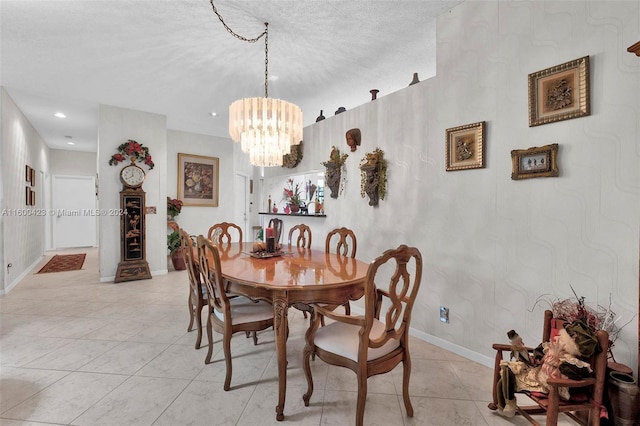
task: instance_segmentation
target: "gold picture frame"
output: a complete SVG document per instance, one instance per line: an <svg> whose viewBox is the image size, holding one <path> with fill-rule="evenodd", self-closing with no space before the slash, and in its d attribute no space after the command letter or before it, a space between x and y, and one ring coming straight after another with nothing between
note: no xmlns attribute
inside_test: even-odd
<svg viewBox="0 0 640 426"><path fill-rule="evenodd" d="M539 147L532 147L528 149L516 150L511 150L512 164L512 172L511 179L516 180L540 177L557 177L559 173L557 162L558 144L552 144Z"/></svg>
<svg viewBox="0 0 640 426"><path fill-rule="evenodd" d="M26 165L25 168L25 180L27 183L31 183L31 172L32 168L30 166Z"/></svg>
<svg viewBox="0 0 640 426"><path fill-rule="evenodd" d="M446 159L446 171L462 170L485 167L485 157L484 153L485 141L485 121L484 121L446 129L446 139L445 143Z"/></svg>
<svg viewBox="0 0 640 426"><path fill-rule="evenodd" d="M184 206L192 206L217 207L219 203L219 158L181 153L178 153L178 179L177 198L182 201Z"/></svg>
<svg viewBox="0 0 640 426"><path fill-rule="evenodd" d="M529 127L590 115L590 76L589 55L561 64L528 75L529 109Z"/></svg>

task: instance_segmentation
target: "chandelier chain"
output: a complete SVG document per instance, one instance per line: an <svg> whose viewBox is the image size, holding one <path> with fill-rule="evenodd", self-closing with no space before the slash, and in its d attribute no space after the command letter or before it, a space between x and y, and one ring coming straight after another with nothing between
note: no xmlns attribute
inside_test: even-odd
<svg viewBox="0 0 640 426"><path fill-rule="evenodd" d="M269 23L265 22L265 30L261 34L254 38L247 38L236 33L226 24L221 15L218 11L212 0L210 1L213 11L229 34L242 41L253 43L257 42L259 40L264 36L265 40L265 98L268 98L268 24Z"/></svg>

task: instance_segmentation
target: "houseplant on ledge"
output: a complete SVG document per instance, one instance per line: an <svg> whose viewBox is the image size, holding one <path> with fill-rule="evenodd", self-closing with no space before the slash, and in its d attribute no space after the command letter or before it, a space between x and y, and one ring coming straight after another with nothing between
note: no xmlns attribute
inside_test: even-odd
<svg viewBox="0 0 640 426"><path fill-rule="evenodd" d="M186 266L182 252L180 236L178 231L174 231L167 235L167 245L174 269L177 270L185 270Z"/></svg>
<svg viewBox="0 0 640 426"><path fill-rule="evenodd" d="M300 207L304 207L304 202L301 197L300 188L299 182L294 185L293 178L289 178L283 191L283 198L288 205L292 213L297 213L300 211Z"/></svg>

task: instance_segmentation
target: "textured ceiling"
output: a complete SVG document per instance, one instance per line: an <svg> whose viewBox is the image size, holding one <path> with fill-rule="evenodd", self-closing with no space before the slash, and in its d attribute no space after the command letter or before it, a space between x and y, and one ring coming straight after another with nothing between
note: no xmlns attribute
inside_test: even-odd
<svg viewBox="0 0 640 426"><path fill-rule="evenodd" d="M264 96L264 42L249 44L230 36L213 13L209 0L46 0L0 0L0 82L51 148L95 151L99 103L166 115L168 128L228 138L228 105L240 97ZM421 79L435 74L435 18L459 4L463 0L417 1L226 0L213 2L225 21L235 32L249 38L259 35L269 21L269 97L282 98L302 106L305 125L314 122L321 109L327 117L341 106L350 109L371 100L370 89L380 89L380 97L407 86L416 71ZM62 111L68 116L64 120L53 118L54 111ZM215 118L208 115L212 110L219 114ZM70 147L68 135L77 144Z"/></svg>

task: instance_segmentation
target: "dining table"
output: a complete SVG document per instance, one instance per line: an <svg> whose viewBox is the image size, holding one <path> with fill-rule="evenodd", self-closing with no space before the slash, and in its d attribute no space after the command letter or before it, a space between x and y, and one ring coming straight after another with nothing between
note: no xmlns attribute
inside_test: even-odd
<svg viewBox="0 0 640 426"><path fill-rule="evenodd" d="M308 311L313 314L311 305L317 303L339 306L351 300L356 300L364 296L364 285L369 264L360 260L316 249L302 248L284 246L274 253L251 253L255 244L251 242L237 243L217 245L220 255L222 276L228 293L243 295L254 300L265 300L273 305L275 338L278 369L278 403L276 407L276 420L283 421L286 390L287 351L286 346L288 335L288 308L292 306Z"/></svg>

